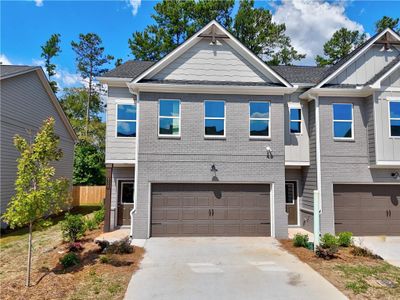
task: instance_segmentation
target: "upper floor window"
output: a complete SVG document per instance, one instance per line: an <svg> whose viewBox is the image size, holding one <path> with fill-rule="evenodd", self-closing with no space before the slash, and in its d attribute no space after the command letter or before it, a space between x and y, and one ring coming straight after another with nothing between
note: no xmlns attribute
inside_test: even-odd
<svg viewBox="0 0 400 300"><path fill-rule="evenodd" d="M116 106L117 112L117 134L116 132L117 137L136 137L136 106L132 104L117 104L117 108Z"/></svg>
<svg viewBox="0 0 400 300"><path fill-rule="evenodd" d="M210 136L225 137L225 101L217 101L205 100L204 103L204 116L205 136Z"/></svg>
<svg viewBox="0 0 400 300"><path fill-rule="evenodd" d="M390 130L390 136L393 137L400 137L400 101L391 101L389 102Z"/></svg>
<svg viewBox="0 0 400 300"><path fill-rule="evenodd" d="M301 127L302 119L301 108L289 108L290 125L289 127L290 133L295 134L301 134L302 130L302 125Z"/></svg>
<svg viewBox="0 0 400 300"><path fill-rule="evenodd" d="M180 125L181 121L180 116L181 111L180 110L180 104L181 106L180 100L159 100L159 136L175 136L180 137Z"/></svg>
<svg viewBox="0 0 400 300"><path fill-rule="evenodd" d="M333 133L335 139L341 139L348 140L354 138L353 129L353 104L343 103L334 103L333 106Z"/></svg>
<svg viewBox="0 0 400 300"><path fill-rule="evenodd" d="M270 137L270 102L249 102L249 120L250 126L249 124L250 137Z"/></svg>

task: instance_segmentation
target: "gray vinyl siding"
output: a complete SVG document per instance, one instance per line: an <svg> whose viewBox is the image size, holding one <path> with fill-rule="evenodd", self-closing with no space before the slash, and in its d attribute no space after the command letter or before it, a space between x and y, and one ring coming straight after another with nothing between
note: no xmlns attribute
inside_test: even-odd
<svg viewBox="0 0 400 300"><path fill-rule="evenodd" d="M284 126L283 122L284 106L283 97L277 96L217 95L193 94L140 93L140 115L139 138L140 144L137 165L138 170L137 185L137 205L133 223L134 237L145 238L149 236L149 223L150 193L151 183L162 182L176 182L209 183L214 181L232 183L274 183L274 208L276 235L280 237L287 237L287 216L285 212L284 189L285 174L284 165ZM158 106L158 100L164 98L181 100L181 139L158 138L157 118ZM226 100L226 140L212 140L204 139L203 116L203 102L204 100L221 99ZM249 140L248 101L271 99L271 140ZM268 160L265 146L270 146L273 152L273 158ZM217 178L213 178L213 173L209 171L213 163L218 170Z"/></svg>
<svg viewBox="0 0 400 300"><path fill-rule="evenodd" d="M210 39L202 39L172 62L153 77L153 79L172 80L195 80L218 81L264 82L271 82L271 79L269 79L253 66L236 51L231 47L227 41L223 40L217 40L216 45L212 44Z"/></svg>
<svg viewBox="0 0 400 300"><path fill-rule="evenodd" d="M309 150L310 160L310 166L302 168L303 172L304 187L302 200L300 204L300 209L313 210L313 194L317 187L317 176L316 153L316 138L315 115L315 101L310 101L308 104L308 122L310 145L309 144L310 152Z"/></svg>
<svg viewBox="0 0 400 300"><path fill-rule="evenodd" d="M0 151L1 155L1 172L0 176L1 182L1 213L5 210L8 202L14 193L14 185L16 177L18 152L13 144L13 137L17 134L29 139L34 136L46 118L51 117L55 118L55 132L60 138L60 147L63 152L63 156L61 160L55 163L56 173L56 177L65 177L72 181L73 160L74 150L74 141L61 119L56 109L36 72L29 73L6 79L1 81L1 134L1 147Z"/></svg>
<svg viewBox="0 0 400 300"><path fill-rule="evenodd" d="M373 96L369 96L366 100L365 107L366 105L367 123L367 133L368 147L369 161L372 166L376 163L376 156L375 135L375 130L374 109L374 98Z"/></svg>
<svg viewBox="0 0 400 300"><path fill-rule="evenodd" d="M299 97L300 93L296 93L287 96L288 102L285 108L285 114L284 112L285 120L285 163L300 163L309 164L309 144L308 121L308 105L306 101L300 101L298 97ZM302 134L291 134L289 128L289 107L293 104L300 104L302 115L302 124L301 122Z"/></svg>
<svg viewBox="0 0 400 300"><path fill-rule="evenodd" d="M397 70L393 71L386 79L382 81L381 85L384 87L400 87L400 68L397 68Z"/></svg>
<svg viewBox="0 0 400 300"><path fill-rule="evenodd" d="M119 101L127 102L126 101L130 102L134 105L134 96L129 91L128 87L109 87L108 90L107 109L106 116L107 120L106 125L106 162L112 160L134 160L135 156L136 138L130 138L122 137L116 138L116 104Z"/></svg>
<svg viewBox="0 0 400 300"><path fill-rule="evenodd" d="M384 45L374 45L367 51L363 54L347 67L338 75L329 82L329 84L364 84L373 77L379 72L388 64L400 54L399 48L392 47L388 50L384 50Z"/></svg>
<svg viewBox="0 0 400 300"><path fill-rule="evenodd" d="M118 211L117 213L118 205L118 180L134 180L134 168L130 167L122 167L114 166L112 175L112 179L111 202L111 215L110 224L111 230L114 230L117 226L117 219Z"/></svg>
<svg viewBox="0 0 400 300"><path fill-rule="evenodd" d="M377 139L376 143L377 147L376 152L376 160L378 164L381 161L388 162L392 162L395 164L399 164L400 160L400 138L390 138L389 115L389 98L396 98L400 101L400 92L375 92L374 96L375 121L376 139Z"/></svg>

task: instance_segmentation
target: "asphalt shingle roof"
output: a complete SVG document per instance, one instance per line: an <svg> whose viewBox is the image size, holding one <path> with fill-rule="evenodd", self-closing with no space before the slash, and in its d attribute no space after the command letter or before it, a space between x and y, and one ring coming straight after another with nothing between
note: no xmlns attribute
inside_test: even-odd
<svg viewBox="0 0 400 300"><path fill-rule="evenodd" d="M249 86L270 86L281 87L284 85L280 84L271 83L263 82L250 82L228 81L218 81L196 80L160 80L144 79L139 82L166 84L179 84L196 85L194 84L203 85L228 85Z"/></svg>
<svg viewBox="0 0 400 300"><path fill-rule="evenodd" d="M152 66L152 65L156 63L152 61L144 61L131 60L127 61L121 65L103 74L102 77L107 77L128 78L135 78Z"/></svg>
<svg viewBox="0 0 400 300"><path fill-rule="evenodd" d="M35 66L17 65L0 65L0 77L6 77L11 76L18 73L36 69L40 67Z"/></svg>
<svg viewBox="0 0 400 300"><path fill-rule="evenodd" d="M291 83L300 83L315 84L321 80L329 69L329 67L305 66L271 66L272 69L280 75Z"/></svg>

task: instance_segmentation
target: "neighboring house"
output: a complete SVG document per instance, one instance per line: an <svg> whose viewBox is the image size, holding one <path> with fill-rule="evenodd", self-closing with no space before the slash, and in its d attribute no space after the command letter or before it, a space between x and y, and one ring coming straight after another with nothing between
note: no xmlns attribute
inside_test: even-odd
<svg viewBox="0 0 400 300"><path fill-rule="evenodd" d="M62 176L72 180L74 145L77 138L55 95L52 91L47 79L44 73L40 67L9 65L0 65L0 100L1 120L0 137L1 141L0 156L0 179L1 183L0 187L1 213L5 211L8 203L15 191L15 183L17 168L17 159L20 155L13 143L13 137L18 134L28 139L33 138L45 119L52 116L55 120L55 132L60 138L60 147L64 153L62 159L55 164L57 178Z"/></svg>
<svg viewBox="0 0 400 300"><path fill-rule="evenodd" d="M212 235L219 236L244 235L287 237L289 225L313 229L313 191L319 191L321 207L321 232L353 231L357 235L400 235L400 37L390 29L376 35L332 67L288 66L269 67L214 20L159 62L129 61L104 75L99 81L108 85L106 154L107 171L106 230L112 230L120 226L130 226L133 238L148 238L152 236L193 236Z"/></svg>

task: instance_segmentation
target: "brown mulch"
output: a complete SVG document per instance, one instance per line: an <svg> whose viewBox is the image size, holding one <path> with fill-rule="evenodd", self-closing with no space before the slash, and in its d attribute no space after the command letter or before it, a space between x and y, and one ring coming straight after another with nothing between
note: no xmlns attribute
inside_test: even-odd
<svg viewBox="0 0 400 300"><path fill-rule="evenodd" d="M1 299L116 299L123 299L127 286L132 275L139 267L142 258L144 254L144 249L139 247L134 247L134 252L130 254L110 255L110 263L101 263L99 258L101 254L98 245L94 243L94 239L101 234L102 230L98 229L87 233L81 241L84 250L78 254L80 261L79 265L64 269L59 263L59 259L68 252L67 248L68 244L64 243L59 244L56 248L41 254L35 266L32 270L31 281L31 287L25 287L25 272L22 272L8 281L6 277L1 283ZM95 286L95 290L91 291L92 286ZM98 283L97 286L92 283Z"/></svg>
<svg viewBox="0 0 400 300"><path fill-rule="evenodd" d="M352 279L346 278L345 274L338 267L344 266L349 267L365 266L366 267L380 267L389 265L384 260L371 258L372 257L354 256L351 252L352 247L344 248L341 247L336 256L336 257L330 260L325 260L316 256L312 250L300 247L293 247L293 240L280 240L281 247L298 257L302 261L306 263L330 282L350 299L400 299L400 294L398 294L398 285L393 294L391 290L390 293L384 288L379 287L377 288L373 286L369 287L367 292L356 294L345 285ZM400 274L398 268L390 266L390 270L396 274ZM400 278L397 277L398 284L400 284ZM357 280L356 275L353 280Z"/></svg>

